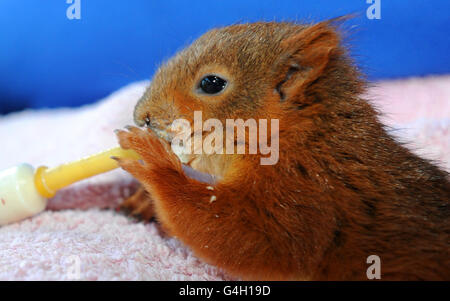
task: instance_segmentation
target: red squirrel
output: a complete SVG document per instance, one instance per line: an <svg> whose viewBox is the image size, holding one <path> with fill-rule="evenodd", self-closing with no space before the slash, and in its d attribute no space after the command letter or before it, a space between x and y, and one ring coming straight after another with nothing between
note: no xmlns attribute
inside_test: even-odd
<svg viewBox="0 0 450 301"><path fill-rule="evenodd" d="M167 234L176 237L193 250L199 258L224 270L230 275L247 280L367 280L368 257L375 254L380 258L381 280L450 280L450 187L448 173L412 153L388 134L378 118L378 112L362 97L367 85L343 45L339 27L333 20L307 25L284 22L263 22L235 25L211 30L158 69L148 89L136 105L134 119L138 126L116 131L122 148L135 150L143 160L115 158L122 168L139 180L143 187L122 205L147 220L154 216ZM260 165L261 154L191 154L188 163L195 170L213 175L218 180L211 184L187 176L180 159L171 149L169 136L165 135L171 122L182 117L193 123L194 111L201 111L204 119L215 118L224 122L228 119L279 119L279 161L273 165Z"/></svg>

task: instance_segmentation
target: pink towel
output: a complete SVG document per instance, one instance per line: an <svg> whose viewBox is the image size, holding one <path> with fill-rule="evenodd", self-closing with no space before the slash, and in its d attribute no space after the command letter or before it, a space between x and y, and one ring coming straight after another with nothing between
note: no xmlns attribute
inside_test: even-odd
<svg viewBox="0 0 450 301"><path fill-rule="evenodd" d="M216 280L231 279L224 272L197 259L188 248L177 240L163 236L154 223L144 224L115 211L116 206L136 189L137 184L130 176L121 170L116 170L76 184L61 191L49 201L48 210L30 219L0 228L0 280L204 280ZM112 147L117 144L113 130L132 123L132 109L149 82L139 82L125 87L95 104L75 109L65 109L33 111L29 110L0 117L0 139L1 143L0 170L24 162L37 166L44 165L53 166ZM369 91L369 98L384 114L382 120L394 129L393 133L402 141L410 141L412 149L423 156L437 161L444 168L450 170L450 75L379 83Z"/></svg>

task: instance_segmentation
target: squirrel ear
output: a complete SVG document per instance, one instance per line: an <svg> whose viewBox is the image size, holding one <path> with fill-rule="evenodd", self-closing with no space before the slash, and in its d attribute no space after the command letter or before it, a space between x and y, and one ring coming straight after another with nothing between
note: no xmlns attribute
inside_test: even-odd
<svg viewBox="0 0 450 301"><path fill-rule="evenodd" d="M284 51L283 55L276 67L279 78L277 89L283 99L288 99L303 94L314 81L319 78L328 64L333 53L339 47L340 39L338 34L331 24L331 21L326 21L304 28L298 33L288 38L281 42L281 46Z"/></svg>

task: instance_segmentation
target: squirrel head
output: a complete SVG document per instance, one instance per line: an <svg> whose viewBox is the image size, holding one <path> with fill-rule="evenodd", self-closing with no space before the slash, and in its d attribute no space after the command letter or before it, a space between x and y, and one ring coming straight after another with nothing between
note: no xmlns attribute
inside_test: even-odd
<svg viewBox="0 0 450 301"><path fill-rule="evenodd" d="M175 119L183 118L192 123L194 111L201 111L204 119L215 118L225 123L225 119L266 119L277 118L285 121L286 125L293 124L298 125L298 118L327 113L326 107L341 99L351 97L362 92L362 85L359 81L359 74L347 57L345 48L341 46L340 35L335 24L338 19L307 25L284 22L263 22L235 25L211 30L159 68L146 92L136 106L134 115L135 121L139 126L148 126L158 132L164 132Z"/></svg>

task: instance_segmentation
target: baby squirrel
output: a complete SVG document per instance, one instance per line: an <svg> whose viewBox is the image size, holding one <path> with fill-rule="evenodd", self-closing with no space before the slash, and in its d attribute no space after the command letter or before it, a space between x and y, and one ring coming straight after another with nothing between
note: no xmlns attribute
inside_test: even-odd
<svg viewBox="0 0 450 301"><path fill-rule="evenodd" d="M143 187L122 205L145 219L155 216L165 231L189 246L198 257L225 270L230 275L248 280L367 280L368 257L375 254L381 259L381 280L450 280L450 187L448 173L413 154L389 135L379 121L377 111L361 96L367 87L342 44L338 24L331 20L310 25L270 22L234 25L209 31L159 69L145 94L136 105L134 117L137 125L148 129L132 127L116 132L121 146L138 152L143 160L118 159L120 166L139 180ZM279 119L279 162L274 165L260 165L260 154L194 154L189 157L190 166L196 170L214 175L218 180L212 184L202 182L187 176L181 162L161 133L166 133L173 119L183 118L193 122L193 111L201 111L204 118L228 119Z"/></svg>

